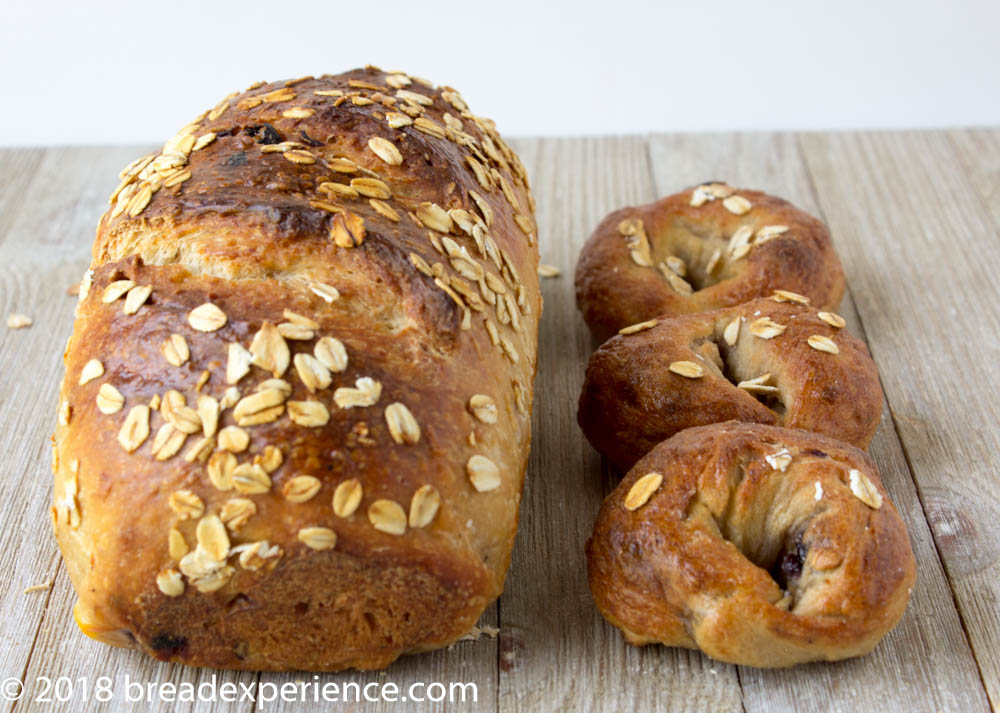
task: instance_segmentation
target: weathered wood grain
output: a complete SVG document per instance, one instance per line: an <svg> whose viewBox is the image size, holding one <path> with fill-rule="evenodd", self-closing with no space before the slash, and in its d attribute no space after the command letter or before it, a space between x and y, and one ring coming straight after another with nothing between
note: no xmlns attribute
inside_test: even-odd
<svg viewBox="0 0 1000 713"><path fill-rule="evenodd" d="M908 609L901 623L869 656L835 664L819 664L778 671L741 668L740 675L747 711L842 711L886 709L981 710L986 707L981 683L921 506L886 404L883 409L883 421L870 449L879 466L884 481L909 530L918 566L918 580ZM650 141L651 161L660 194L668 194L709 178L725 179L735 186L761 189L786 198L805 210L825 219L794 134L757 133L690 136L653 136ZM849 290L840 310L852 332L865 340L865 313L858 314L851 296L854 277L850 265L845 265ZM883 353L876 358L882 373L895 370L899 356ZM852 236L842 234L831 225L836 248L841 251Z"/></svg>
<svg viewBox="0 0 1000 713"><path fill-rule="evenodd" d="M0 245L15 218L25 206L26 190L30 182L34 177L46 149L0 149Z"/></svg>
<svg viewBox="0 0 1000 713"><path fill-rule="evenodd" d="M24 587L52 581L61 565L51 533L48 511L51 493L48 440L54 421L55 396L61 369L61 352L70 329L74 300L65 294L64 288L81 277L101 200L90 187L100 171L113 180L112 167L124 152L108 152L103 162L96 151L72 156L80 161L72 170L60 164L55 151L49 151L30 179L16 176L3 182L11 191L3 197L8 206L20 205L0 239L0 303L3 315L16 310L35 319L32 328L15 331L5 330L0 341L0 395L5 412L19 416L7 419L0 439L7 458L5 493L0 509L5 526L0 533L0 566L8 575L0 580L0 605L4 614L4 625L0 631L0 676L19 678L25 672L41 621L53 596L47 591L24 595ZM40 242L51 249L42 252Z"/></svg>
<svg viewBox="0 0 1000 713"><path fill-rule="evenodd" d="M0 581L0 603L6 621L0 632L0 676L24 679L28 693L22 708L39 689L35 678L65 676L77 683L73 700L81 705L77 710L130 710L128 702L118 695L107 708L83 697L80 677L110 676L120 690L127 682L204 684L216 672L218 684L229 681L244 684L312 680L312 674L286 675L206 671L159 663L138 652L110 648L84 637L73 622L72 608L75 598L50 531L48 509L52 495L47 442L54 423L56 393L62 373L61 350L71 330L75 299L65 294L65 288L78 281L88 263L94 228L121 167L144 151L140 148L116 149L54 149L34 162L38 170L30 186L22 176L35 153L1 155L0 171L13 166L0 199L23 203L26 193L32 196L28 209L0 239L0 303L6 311L21 310L36 319L32 328L16 332L4 331L0 357L7 368L0 372L0 404L37 403L28 419L3 432L3 445L17 463L18 490L10 491L0 510L8 525L0 538L0 565L17 575ZM416 681L473 681L480 687L479 704L465 707L471 711L491 711L496 709L497 647L495 639L485 635L476 642L460 642L449 650L403 659L383 673L324 674L320 681L361 682L392 680L403 690ZM444 710L447 703L398 706L399 710ZM194 710L191 706L154 702L147 710ZM24 595L24 587L54 581L52 589ZM267 707L272 710L299 709L301 704L276 701ZM497 626L495 605L483 616L482 625ZM246 702L220 706L220 710L246 710ZM379 705L364 701L357 711L378 710Z"/></svg>
<svg viewBox="0 0 1000 713"><path fill-rule="evenodd" d="M741 706L735 667L718 664L692 652L654 647L639 649L626 645L617 631L603 621L592 602L586 578L583 548L600 504L613 483L602 474L600 458L585 441L575 422L576 404L586 362L595 345L575 308L572 273L579 248L602 216L619 205L652 199L654 192L647 166L645 141L639 138L518 141L515 146L528 168L537 203L542 260L560 267L561 277L543 280L544 308L533 427L534 440L517 544L500 607L500 711L599 711L694 710L739 711Z"/></svg>
<svg viewBox="0 0 1000 713"><path fill-rule="evenodd" d="M953 130L946 132L955 148L964 173L992 215L996 226L1000 226L1000 129L973 129Z"/></svg>
<svg viewBox="0 0 1000 713"><path fill-rule="evenodd" d="M0 678L16 677L25 681L26 695L17 708L47 707L32 700L42 690L36 678L65 676L73 681L74 711L105 710L110 708L83 693L82 675L91 686L99 676L109 676L120 686L127 676L134 682L200 682L213 672L161 664L138 653L112 649L82 636L71 618L75 599L52 536L50 523L51 477L48 440L54 425L58 384L62 374L61 354L71 328L75 298L66 295L66 288L80 279L87 265L96 222L115 183L117 171L141 152L135 148L93 149L54 149L46 151L32 180L11 199L24 205L0 243L0 304L5 313L17 309L34 318L31 329L4 332L0 345L0 398L8 414L16 411L17 417L8 419L0 439L7 458L5 497L0 504L0 517L6 526L0 532L0 568L9 575L0 580L0 607L5 621L0 633ZM54 581L51 591L23 594L27 586ZM143 707L149 710L186 710L183 706L157 704ZM116 696L110 710L130 710L134 707ZM237 680L235 673L218 672L219 681ZM14 703L3 701L5 711Z"/></svg>
<svg viewBox="0 0 1000 713"><path fill-rule="evenodd" d="M901 441L993 707L1000 707L1000 503L996 497L996 474L1000 469L1000 401L994 371L1000 350L1000 315L995 277L1000 271L1000 229L955 152L954 146L943 132L896 132L836 135L805 135L801 141L823 211L840 240L839 245L874 357L883 366L882 378Z"/></svg>
<svg viewBox="0 0 1000 713"><path fill-rule="evenodd" d="M319 681L395 683L473 681L480 687L477 704L363 703L342 708L361 711L708 710L730 711L983 710L1000 702L1000 509L992 487L998 467L998 401L991 368L1000 350L999 295L992 278L1000 264L1000 135L994 129L927 133L824 135L740 134L514 141L534 181L543 261L559 266L562 276L542 281L545 299L534 420L534 440L517 544L504 595L481 623L501 626L498 640L487 637L426 655L405 657L384 672L323 674ZM654 646L635 649L601 619L589 596L582 548L602 498L615 483L575 426L576 400L586 360L595 346L575 308L571 276L578 250L598 220L609 211L715 177L774 192L827 219L845 264L851 293L842 309L851 329L868 341L882 374L889 405L871 450L911 533L920 571L910 608L900 625L868 658L780 671L760 671L718 664L697 653ZM236 674L161 664L135 652L112 649L82 637L72 620L73 594L49 531L50 478L47 439L52 427L63 345L71 327L74 300L63 292L86 268L95 223L120 167L143 152L141 148L0 150L0 308L32 315L35 326L0 337L0 402L10 415L0 436L7 458L5 498L0 504L0 567L9 574L0 583L0 676L26 679L29 692L16 709L52 708L31 702L36 676L111 676L120 688L127 675L132 682L243 683L313 681L312 674ZM75 696L73 710L131 710L120 696L111 707ZM143 710L207 710L211 707L157 703ZM53 588L23 595L24 587L54 580ZM269 710L304 710L302 704L274 702ZM216 708L251 712L244 702Z"/></svg>
<svg viewBox="0 0 1000 713"><path fill-rule="evenodd" d="M352 711L365 712L372 711L429 712L462 710L475 713L495 711L497 707L498 651L497 640L494 636L483 634L474 640L458 642L447 648L419 655L403 657L382 671L367 672L351 671L324 674L298 673L281 674L261 672L258 681L277 686L290 682L307 681L322 684L335 683L342 688L346 683L358 683L363 689L371 683L385 684L392 682L397 692L389 691L389 695L396 697L396 703L364 700L345 708ZM447 687L454 682L476 684L476 699L466 698L464 702L407 700L398 696L414 695L427 700L429 684L440 683ZM297 712L304 710L302 703L277 700L267 705L267 710ZM487 609L480 621L480 626L497 627L497 608L495 604ZM433 698L442 695L441 689L430 689ZM367 689L370 695L374 695L376 688ZM325 708L332 709L334 704L327 703Z"/></svg>

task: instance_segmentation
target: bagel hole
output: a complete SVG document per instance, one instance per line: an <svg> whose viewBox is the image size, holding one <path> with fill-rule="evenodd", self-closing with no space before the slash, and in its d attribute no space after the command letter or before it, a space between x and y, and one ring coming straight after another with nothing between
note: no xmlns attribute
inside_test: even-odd
<svg viewBox="0 0 1000 713"><path fill-rule="evenodd" d="M804 540L807 522L788 510L774 504L785 500L783 484L787 483L783 477L765 477L766 486L758 476L751 477L750 472L759 466L759 455L746 453L730 465L726 477L728 481L728 498L724 504L717 502L709 503L696 496L688 507L686 516L703 522L739 551L748 562L761 570L774 582L781 594L771 605L786 611L793 611L803 596L809 548ZM749 498L764 497L770 504L765 512L754 515L747 510L748 494L744 487L750 487ZM772 444L771 450L778 450L780 444ZM774 475L769 467L767 473Z"/></svg>
<svg viewBox="0 0 1000 713"><path fill-rule="evenodd" d="M728 542L750 563L764 572L774 581L782 594L772 605L791 612L801 596L801 580L808 554L802 524L788 523L783 527L771 521L772 511L762 518L747 518L740 501L745 499L742 490L752 464L751 456L738 460L730 466L726 477L729 482L728 497L725 503L705 501L698 494L689 502L685 514L686 519L701 522L711 533ZM776 495L772 490L769 495Z"/></svg>
<svg viewBox="0 0 1000 713"><path fill-rule="evenodd" d="M757 373L750 373L740 359L735 358L734 349L727 344L721 334L720 329L716 332L693 344L692 348L701 358L704 363L712 370L735 386L744 381L749 381L761 375ZM782 419L787 409L779 392L769 393L744 390L750 395Z"/></svg>
<svg viewBox="0 0 1000 713"><path fill-rule="evenodd" d="M807 550L803 542L802 536L800 533L783 547L775 561L769 569L769 574L782 590L794 596L795 585L802 573L807 554Z"/></svg>
<svg viewBox="0 0 1000 713"><path fill-rule="evenodd" d="M782 592L783 595L774 605L791 612L798 600L800 579L803 573L808 553L801 531L795 534L788 532L779 542L765 536L758 540L748 542L746 537L738 537L731 529L731 525L724 516L723 521L719 523L722 536L734 545L748 561L768 574Z"/></svg>
<svg viewBox="0 0 1000 713"><path fill-rule="evenodd" d="M686 267L685 274L681 276L695 292L711 287L733 276L733 272L726 254L729 238L724 238L716 231L708 227L678 220L673 222L665 232L652 238L651 243L655 263L660 266L669 256L677 257L684 261ZM716 250L720 252L720 257L713 266L713 270L709 274L708 267Z"/></svg>
<svg viewBox="0 0 1000 713"><path fill-rule="evenodd" d="M778 393L770 393L747 392L758 401L773 412L780 418L784 417L786 408Z"/></svg>

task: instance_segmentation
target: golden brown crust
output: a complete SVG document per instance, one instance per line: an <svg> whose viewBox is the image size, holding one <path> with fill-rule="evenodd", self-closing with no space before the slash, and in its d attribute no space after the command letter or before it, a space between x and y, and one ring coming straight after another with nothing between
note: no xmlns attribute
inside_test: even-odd
<svg viewBox="0 0 1000 713"><path fill-rule="evenodd" d="M841 659L866 654L901 619L915 578L915 563L903 523L883 488L872 460L858 449L820 435L769 426L730 422L689 429L660 444L637 464L603 504L587 547L589 584L600 612L635 645L655 643L699 649L718 660L761 667L782 667L810 661ZM637 482L649 473L662 474L662 484L642 500ZM767 461L786 448L790 461L773 464Z"/></svg>
<svg viewBox="0 0 1000 713"><path fill-rule="evenodd" d="M863 343L845 330L823 321L817 311L797 303L760 299L745 304L697 314L659 317L651 328L610 338L590 358L579 401L577 421L592 445L623 473L659 442L686 428L731 420L768 424L814 431L865 449L876 430L881 417L882 395L876 367ZM695 379L675 372L673 363L690 363L703 374ZM838 351L834 354L814 348L826 346L814 337L828 338ZM765 319L785 328L779 335L768 337L767 324Z"/></svg>
<svg viewBox="0 0 1000 713"><path fill-rule="evenodd" d="M68 351L54 455L56 533L79 598L75 613L84 632L109 643L137 646L160 659L223 668L332 670L383 667L401 654L446 645L466 633L501 590L513 542L528 447L540 301L530 193L519 162L487 122L469 113L458 94L369 68L331 77L260 86L229 99L167 143L166 158L126 172L126 196L102 218ZM356 479L362 494L356 510L335 512L334 491ZM497 470L478 482L467 464L474 455L489 459ZM379 199L319 186L358 180ZM493 418L478 418L468 406L475 394L488 395ZM387 115L405 108L424 122L390 127ZM281 139L305 144L266 152ZM256 393L266 393L267 409L253 408ZM485 171L480 183L469 158Z"/></svg>
<svg viewBox="0 0 1000 713"><path fill-rule="evenodd" d="M732 188L724 184L714 183L695 187L642 206L624 208L611 213L596 228L578 257L575 277L577 305L595 337L602 342L622 328L661 315L694 313L734 305L769 295L778 288L805 295L817 309L837 309L844 292L844 275L825 224L784 200L758 191ZM738 215L725 206L741 207L726 201L738 198L749 200L750 210ZM740 228L750 231L750 237L732 239Z"/></svg>

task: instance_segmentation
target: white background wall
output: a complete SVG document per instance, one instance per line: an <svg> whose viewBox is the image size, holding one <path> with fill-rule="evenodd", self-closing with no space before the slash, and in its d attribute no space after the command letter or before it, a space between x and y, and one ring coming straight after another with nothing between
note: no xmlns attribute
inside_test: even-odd
<svg viewBox="0 0 1000 713"><path fill-rule="evenodd" d="M507 135L627 133L650 131L787 128L804 129L1000 124L1000 0L829 0L825 2L753 2L746 0L686 0L682 2L498 0L442 3L429 0L160 1L3 0L0 27L0 145L158 142L226 94L258 80L334 72L367 63L410 72L460 89L475 112L494 118Z"/></svg>

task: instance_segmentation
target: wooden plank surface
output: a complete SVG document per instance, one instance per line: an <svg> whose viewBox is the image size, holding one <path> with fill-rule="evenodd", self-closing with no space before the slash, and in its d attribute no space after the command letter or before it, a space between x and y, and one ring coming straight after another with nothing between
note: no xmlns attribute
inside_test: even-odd
<svg viewBox="0 0 1000 713"><path fill-rule="evenodd" d="M0 567L10 575L0 579L0 604L5 618L0 636L0 676L23 678L48 607L61 605L48 590L24 595L24 587L52 581L61 566L48 518L51 496L48 437L54 424L52 413L61 372L61 354L71 323L74 300L65 294L65 288L81 277L88 259L87 235L91 236L103 201L91 186L114 180L114 167L128 152L85 152L63 156L74 161L72 168L61 164L50 150L44 162L34 161L30 169L4 175L6 213L5 232L0 238L0 304L5 315L14 310L26 313L36 321L31 329L5 333L0 346L0 398L7 415L2 436L7 459L5 497L0 504L0 516L7 525L0 532ZM13 161L14 166L25 167L26 161Z"/></svg>
<svg viewBox="0 0 1000 713"><path fill-rule="evenodd" d="M955 148L963 172L993 218L994 231L984 230L985 239L974 240L973 251L978 245L985 244L991 260L982 265L984 277L978 277L978 285L993 292L984 298L995 317L1000 294L988 270L997 268L997 233L1000 229L1000 130L995 129L951 130L948 135ZM991 583L987 572L984 577L976 572L975 581L962 584L963 604L969 603L970 618L967 624L979 655L984 678L994 709L1000 709L1000 634L997 630L998 589L995 579L998 556L997 525L994 517L992 537L988 532L985 545L988 549L985 560L995 576ZM989 494L995 493L998 471L996 453L990 463L981 463L981 481ZM968 529L978 530L973 520L964 527L956 528L944 520L939 527L943 538L950 540L963 537ZM1000 355L1000 344L995 332L980 346L989 361L995 363ZM977 426L976 419L981 411L968 414L968 425L974 430ZM994 406L998 390L994 388L992 392ZM963 552L956 557L960 561L966 559ZM956 574L964 568L956 565ZM985 606L984 617L978 611Z"/></svg>
<svg viewBox="0 0 1000 713"><path fill-rule="evenodd" d="M403 657L382 671L350 671L327 674L261 672L258 677L258 682L280 686L285 683L303 680L324 683L334 682L343 687L346 683L358 683L362 688L370 684L392 682L404 694L415 685L414 693L422 698L426 697L428 685L437 682L447 685L452 682L475 683L477 687L477 700L459 705L458 710L480 713L497 710L498 648L497 637L482 633L477 639L459 642L447 648L422 655ZM348 706L347 710L362 712L373 711L456 711L456 706L448 701L388 704L384 702L362 701L358 705ZM278 700L266 707L270 711L302 712L303 703ZM480 627L497 627L497 605L493 604L484 614L479 623Z"/></svg>
<svg viewBox="0 0 1000 713"><path fill-rule="evenodd" d="M768 671L742 668L740 672L746 711L840 710L921 709L929 705L935 710L983 710L986 706L981 683L907 465L886 404L882 422L870 449L878 464L887 489L907 525L918 564L918 578L908 610L900 624L870 656L839 663L804 666L787 671ZM787 198L799 207L825 220L795 135L762 133L737 135L655 136L650 139L651 160L660 195L712 178L726 179L733 185L759 189ZM852 296L854 283L851 265L845 264L849 289L840 309L854 335L867 339ZM878 363L881 374L893 369L902 355L885 355ZM852 237L832 229L836 249L843 254L845 241Z"/></svg>
<svg viewBox="0 0 1000 713"><path fill-rule="evenodd" d="M515 144L530 174L537 204L542 260L560 267L561 277L542 281L544 304L533 430L533 447L516 548L500 608L500 711L562 711L653 710L667 706L680 710L740 711L740 699L735 667L713 662L693 652L655 647L640 650L624 645L618 632L605 624L593 604L587 584L583 548L602 500L614 483L602 473L600 460L576 426L576 404L586 362L595 345L575 306L572 276L577 253L598 220L619 205L652 199L656 195L648 169L645 141L638 138L520 141Z"/></svg>
<svg viewBox="0 0 1000 713"><path fill-rule="evenodd" d="M0 238L0 305L6 314L18 308L36 320L30 329L4 333L0 353L5 368L0 373L0 404L38 403L27 419L12 422L3 432L2 443L16 464L17 485L0 504L0 516L9 524L0 534L0 566L15 575L0 581L0 610L5 614L0 633L0 680L12 677L26 682L27 697L17 708L30 707L30 698L42 689L36 679L64 677L74 682L75 711L133 709L127 700L117 696L109 707L82 693L81 676L93 684L99 676L109 676L121 692L128 683L203 684L216 674L218 685L228 682L250 686L312 680L312 675L211 671L160 663L138 652L111 648L82 636L72 618L72 607L76 599L51 534L49 511L51 492L48 439L53 428L56 396L62 371L61 351L71 330L76 299L66 295L65 288L79 281L87 265L95 227L121 167L146 150L134 147L121 149L51 149L35 162L33 176L20 168L28 161L11 156L11 164L18 168L11 194L19 200L30 194L32 204L53 207L49 210L24 210ZM483 691L479 704L463 708L470 711L492 711L496 709L497 640L485 637L421 657L406 657L391 667L392 681L404 689L414 682L474 681ZM386 681L387 672L346 672L321 676L321 681L366 683ZM143 709L151 711L195 710L194 704L170 704L155 700ZM269 710L301 710L302 704L277 700L267 706ZM245 701L216 706L219 711L250 710ZM25 587L52 581L52 589L24 595ZM496 606L489 609L480 623L497 626ZM445 703L413 706L423 711L445 710ZM378 704L366 702L352 710L379 710ZM0 699L1 710L10 710L14 704Z"/></svg>
<svg viewBox="0 0 1000 713"><path fill-rule="evenodd" d="M1000 129L966 129L948 131L948 137L956 150L961 169L993 217L994 225L1000 226Z"/></svg>
<svg viewBox="0 0 1000 713"><path fill-rule="evenodd" d="M8 232L12 223L24 206L23 199L30 181L34 178L45 151L44 149L0 149L0 244Z"/></svg>
<svg viewBox="0 0 1000 713"><path fill-rule="evenodd" d="M37 677L66 677L73 682L74 711L101 710L106 708L90 695L85 695L79 677L87 677L89 690L99 676L107 676L123 686L126 675L132 681L200 682L207 672L162 664L135 652L112 649L82 636L71 618L75 598L61 562L50 526L51 474L49 467L49 437L54 426L53 412L62 371L62 352L71 328L76 299L66 294L66 288L79 281L88 264L94 229L121 167L142 153L140 148L110 149L55 149L47 151L16 200L24 206L0 242L0 303L5 314L14 308L25 312L36 321L30 329L6 333L0 347L0 398L9 411L17 405L19 418L8 418L1 438L13 468L7 470L6 498L0 504L0 516L7 525L0 533L0 568L13 575L0 580L0 605L5 616L0 639L0 677L17 677L26 683L26 696L17 708L31 708L32 699L44 690ZM53 581L52 591L23 594L27 586ZM186 710L182 707L151 705L146 710ZM233 673L218 672L219 681L237 680ZM2 701L8 711L14 704Z"/></svg>
<svg viewBox="0 0 1000 713"><path fill-rule="evenodd" d="M517 543L504 594L481 622L501 632L430 654L404 658L383 672L326 674L320 682L475 682L480 690L477 704L363 704L343 708L357 711L711 710L715 711L862 710L981 711L1000 704L1000 619L1000 512L992 486L998 467L998 400L990 369L1000 349L996 285L1000 248L1000 131L984 130L897 134L792 135L772 134L518 140L513 142L528 167L537 201L543 261L559 266L563 275L542 281L545 296L532 454ZM911 534L920 572L909 610L900 625L868 658L767 672L722 665L691 651L629 646L596 612L587 589L582 548L601 500L615 483L575 426L575 406L586 360L594 346L573 304L572 271L580 245L603 214L624 204L643 202L711 177L781 194L828 221L847 271L850 293L842 310L853 332L866 339L880 368L888 402L872 451ZM0 307L32 315L35 326L0 338L0 401L10 415L0 436L7 458L0 564L9 575L0 583L0 678L26 679L29 693L20 703L4 702L1 711L52 708L31 702L38 675L201 683L211 678L248 684L312 681L312 675L215 672L157 663L138 653L108 648L81 636L71 619L73 596L49 528L50 482L48 444L65 340L76 301L63 293L86 266L94 227L120 167L143 151L134 148L0 150ZM132 710L122 699L107 707L75 697L74 710ZM150 710L207 710L208 706L158 704ZM24 587L51 581L53 588L25 595ZM274 702L269 709L303 710L302 704ZM219 709L252 711L246 702Z"/></svg>
<svg viewBox="0 0 1000 713"><path fill-rule="evenodd" d="M1000 229L947 136L939 131L805 136L802 143L821 205L835 233L876 362L894 366L882 369L882 381L895 417L895 423L993 708L1000 707L1000 504L996 496L1000 457L1000 402L994 374L1000 349L1000 317L996 276L1000 271Z"/></svg>

